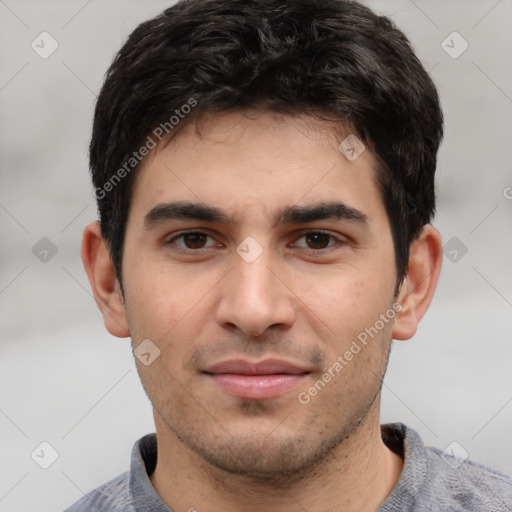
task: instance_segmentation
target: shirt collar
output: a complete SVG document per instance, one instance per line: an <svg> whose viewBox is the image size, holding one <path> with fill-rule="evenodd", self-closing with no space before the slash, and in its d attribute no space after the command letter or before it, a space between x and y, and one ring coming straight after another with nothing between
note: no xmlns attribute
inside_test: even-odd
<svg viewBox="0 0 512 512"><path fill-rule="evenodd" d="M413 504L416 497L427 480L430 469L428 456L423 441L417 432L401 423L394 423L390 424L381 425L381 429L383 441L390 449L404 458L404 465L399 478L391 492L380 506L377 512L395 512L399 506L399 510L409 510ZM400 445L402 446L402 453L395 448Z"/></svg>
<svg viewBox="0 0 512 512"><path fill-rule="evenodd" d="M133 503L136 512L172 512L164 503L153 487L149 478L156 466L157 458L157 441L156 434L152 433L145 436L135 443L132 450L129 480L129 488Z"/></svg>

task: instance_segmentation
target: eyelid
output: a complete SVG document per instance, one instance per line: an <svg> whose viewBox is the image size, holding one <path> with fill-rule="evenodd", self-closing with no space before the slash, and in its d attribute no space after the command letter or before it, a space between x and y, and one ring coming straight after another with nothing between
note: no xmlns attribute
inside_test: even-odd
<svg viewBox="0 0 512 512"><path fill-rule="evenodd" d="M177 239L182 238L189 234L194 234L205 235L213 240L216 239L212 235L205 230L196 229L198 230L191 229L193 230L188 229L190 230L186 230L172 234L171 238L165 237L164 242L166 244L172 243ZM185 250L190 251L198 252L202 250L202 249L206 249L213 246L210 246L199 249L190 249L186 247L181 246L177 245Z"/></svg>
<svg viewBox="0 0 512 512"><path fill-rule="evenodd" d="M300 239L309 234L320 234L328 236L333 239L338 243L332 245L328 245L327 247L320 249L314 249L306 247L301 247L299 248L314 252L319 252L326 251L335 247L336 245L349 243L344 238L327 231L320 229L305 229L300 232L296 240Z"/></svg>

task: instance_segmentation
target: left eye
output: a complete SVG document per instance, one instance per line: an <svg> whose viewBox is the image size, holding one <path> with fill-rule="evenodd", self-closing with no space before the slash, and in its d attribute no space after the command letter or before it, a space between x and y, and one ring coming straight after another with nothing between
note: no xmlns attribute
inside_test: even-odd
<svg viewBox="0 0 512 512"><path fill-rule="evenodd" d="M305 247L314 250L320 250L325 248L330 247L335 244L329 244L329 240L335 240L334 236L327 233L315 231L311 231L303 234L299 239L305 238L306 243L313 246Z"/></svg>

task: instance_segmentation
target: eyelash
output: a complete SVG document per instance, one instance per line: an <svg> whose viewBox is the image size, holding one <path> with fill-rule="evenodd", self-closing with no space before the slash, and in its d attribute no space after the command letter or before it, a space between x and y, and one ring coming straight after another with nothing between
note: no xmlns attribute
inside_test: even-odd
<svg viewBox="0 0 512 512"><path fill-rule="evenodd" d="M335 236L330 233L320 230L307 230L309 231L302 232L297 240L298 240L308 235L314 234L318 234L328 236L331 240L335 240L339 244L344 245L346 242ZM205 235L210 238L214 238L207 233L199 231L186 231L175 236L167 241L165 245L173 244L175 240L179 239L183 239L186 235L195 234L201 235ZM182 252L194 252L198 253L208 249L211 247L204 247L197 249L193 249L181 246L178 246ZM333 244L321 249L313 249L305 247L300 248L315 253L317 252L326 251L336 246L336 244Z"/></svg>

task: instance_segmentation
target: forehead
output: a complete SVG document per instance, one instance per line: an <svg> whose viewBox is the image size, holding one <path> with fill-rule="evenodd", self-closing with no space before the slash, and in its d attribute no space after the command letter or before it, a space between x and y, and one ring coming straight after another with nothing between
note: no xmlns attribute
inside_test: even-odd
<svg viewBox="0 0 512 512"><path fill-rule="evenodd" d="M278 212L293 205L340 201L358 211L367 201L382 203L375 178L379 166L372 152L344 125L306 115L293 116L257 110L210 113L185 125L171 140L158 145L141 164L132 194L132 207L145 214L159 203L186 201L213 206L229 214L229 220L233 222L256 213L260 219L266 217L274 223Z"/></svg>

